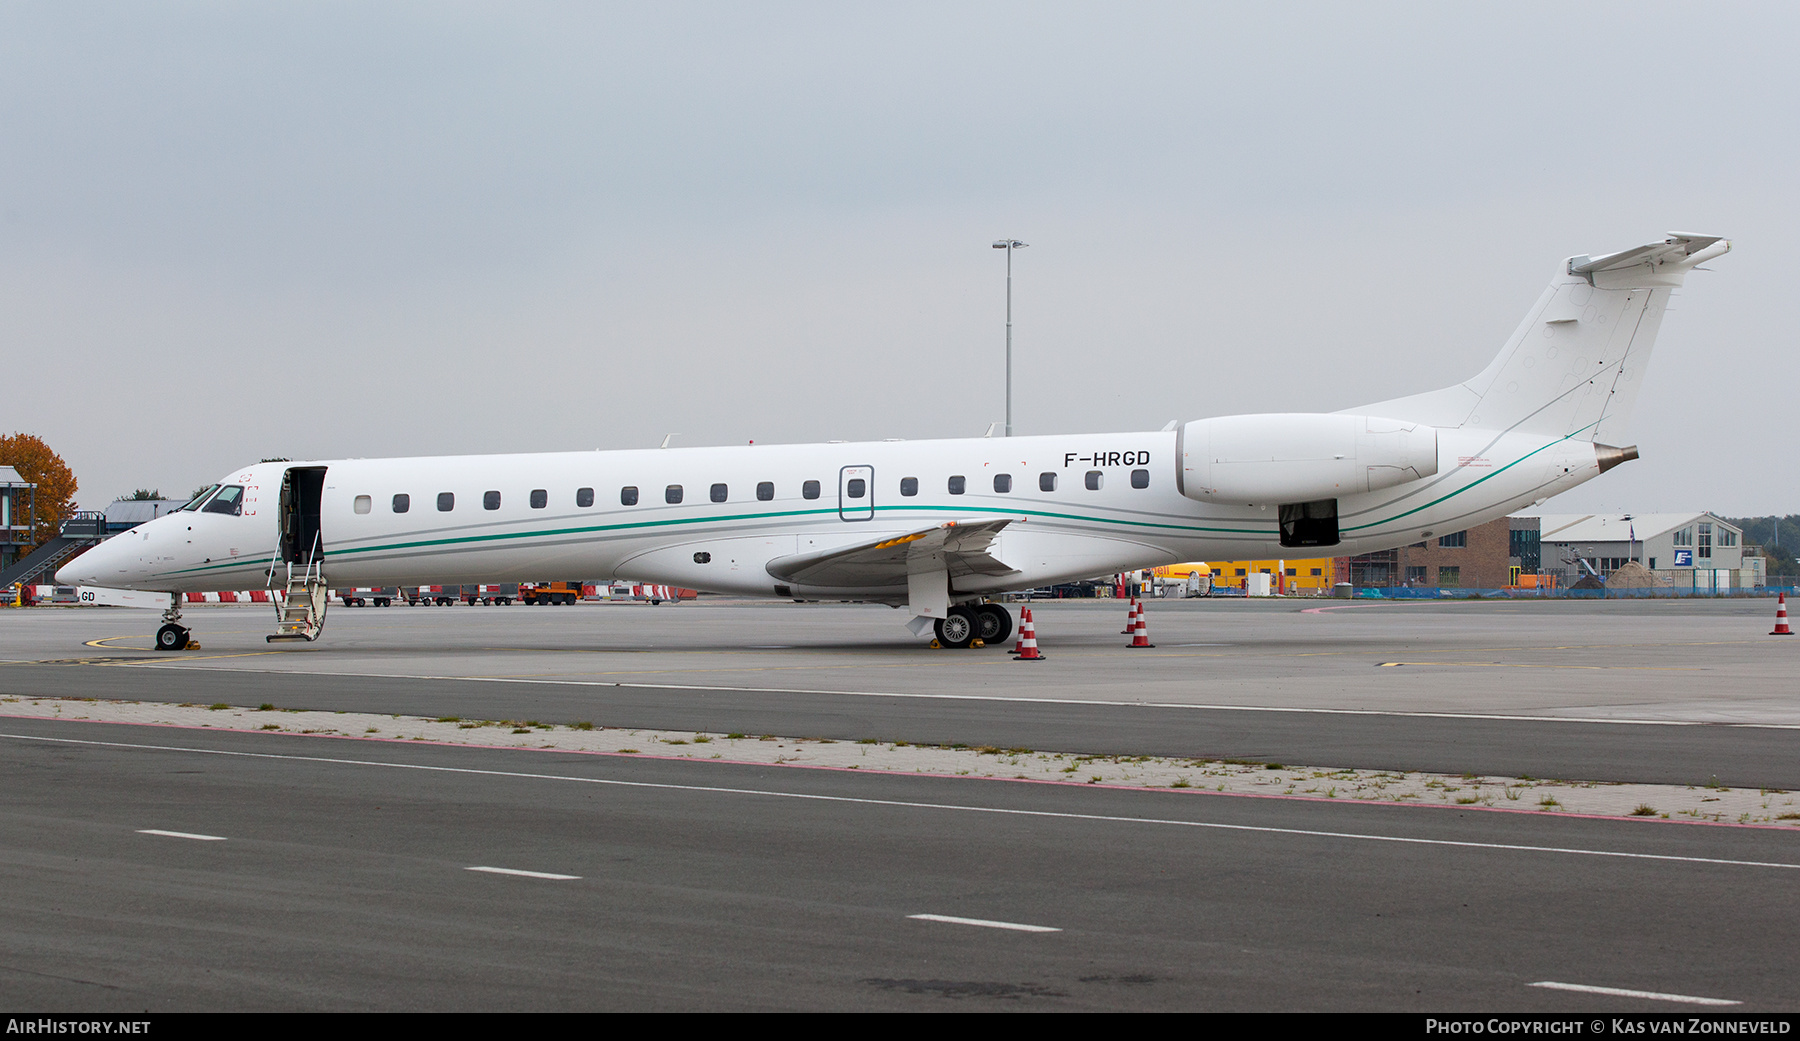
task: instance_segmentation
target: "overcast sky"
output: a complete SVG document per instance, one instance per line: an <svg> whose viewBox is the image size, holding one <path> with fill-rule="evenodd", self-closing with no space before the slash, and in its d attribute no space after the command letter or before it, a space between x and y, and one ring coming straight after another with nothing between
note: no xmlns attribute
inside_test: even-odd
<svg viewBox="0 0 1800 1041"><path fill-rule="evenodd" d="M1798 7L1770 4L859 4L56 3L0 4L0 430L39 433L71 464L89 509L144 486L178 496L254 459L651 447L672 431L681 445L980 435L1003 407L1004 235L1031 243L1015 257L1016 429L1023 434L1160 428L1166 421L1244 412L1333 410L1460 381L1489 362L1566 255L1621 250L1676 230L1729 235L1739 248L1690 279L1665 322L1633 424L1644 458L1551 502L1545 511L1708 509L1728 514L1800 511L1794 287L1800 280Z"/></svg>

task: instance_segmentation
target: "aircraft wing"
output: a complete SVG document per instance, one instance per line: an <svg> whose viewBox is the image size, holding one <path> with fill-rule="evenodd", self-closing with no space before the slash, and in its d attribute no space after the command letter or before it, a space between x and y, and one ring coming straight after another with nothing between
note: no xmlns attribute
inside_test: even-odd
<svg viewBox="0 0 1800 1041"><path fill-rule="evenodd" d="M909 573L943 570L953 579L973 575L1002 577L1019 572L988 553L994 538L1009 524L1025 521L1023 517L1000 517L949 522L897 536L887 536L846 547L786 556L768 562L767 571L781 581L811 586L888 588L907 585Z"/></svg>

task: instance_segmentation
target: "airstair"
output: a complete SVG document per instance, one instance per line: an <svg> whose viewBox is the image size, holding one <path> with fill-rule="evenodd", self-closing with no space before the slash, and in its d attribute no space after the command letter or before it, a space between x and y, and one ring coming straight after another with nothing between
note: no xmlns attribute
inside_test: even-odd
<svg viewBox="0 0 1800 1041"><path fill-rule="evenodd" d="M329 597L322 571L321 537L316 532L313 543L303 562L281 560L279 553L271 562L268 586L275 589L277 575L285 569L285 594L277 606L278 632L267 636L267 642L299 640L314 641L322 633Z"/></svg>

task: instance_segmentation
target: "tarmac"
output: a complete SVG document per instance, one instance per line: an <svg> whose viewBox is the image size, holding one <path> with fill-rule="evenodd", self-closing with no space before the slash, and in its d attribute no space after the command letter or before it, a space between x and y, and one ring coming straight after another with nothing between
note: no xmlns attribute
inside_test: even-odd
<svg viewBox="0 0 1800 1041"><path fill-rule="evenodd" d="M1150 601L1151 649L1127 649L1123 603L1034 603L1044 663L1014 662L1007 648L931 650L884 607L703 601L670 605L333 609L319 643L269 646L266 607L188 607L199 649L166 656L149 649L155 614L102 607L0 611L0 763L11 798L0 814L1 999L29 1009L842 1008L1793 1009L1790 896L1800 861L1790 793L1800 787L1800 642L1767 637L1774 606L1761 600L1524 602Z"/></svg>

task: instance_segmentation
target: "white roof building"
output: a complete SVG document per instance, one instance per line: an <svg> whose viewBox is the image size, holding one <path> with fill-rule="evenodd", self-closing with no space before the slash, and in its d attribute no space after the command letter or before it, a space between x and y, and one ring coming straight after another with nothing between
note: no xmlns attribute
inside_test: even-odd
<svg viewBox="0 0 1800 1041"><path fill-rule="evenodd" d="M1569 574L1586 573L1581 561L1604 575L1634 559L1656 573L1744 569L1742 530L1707 512L1637 514L1539 514L1543 567L1548 570L1562 566Z"/></svg>

